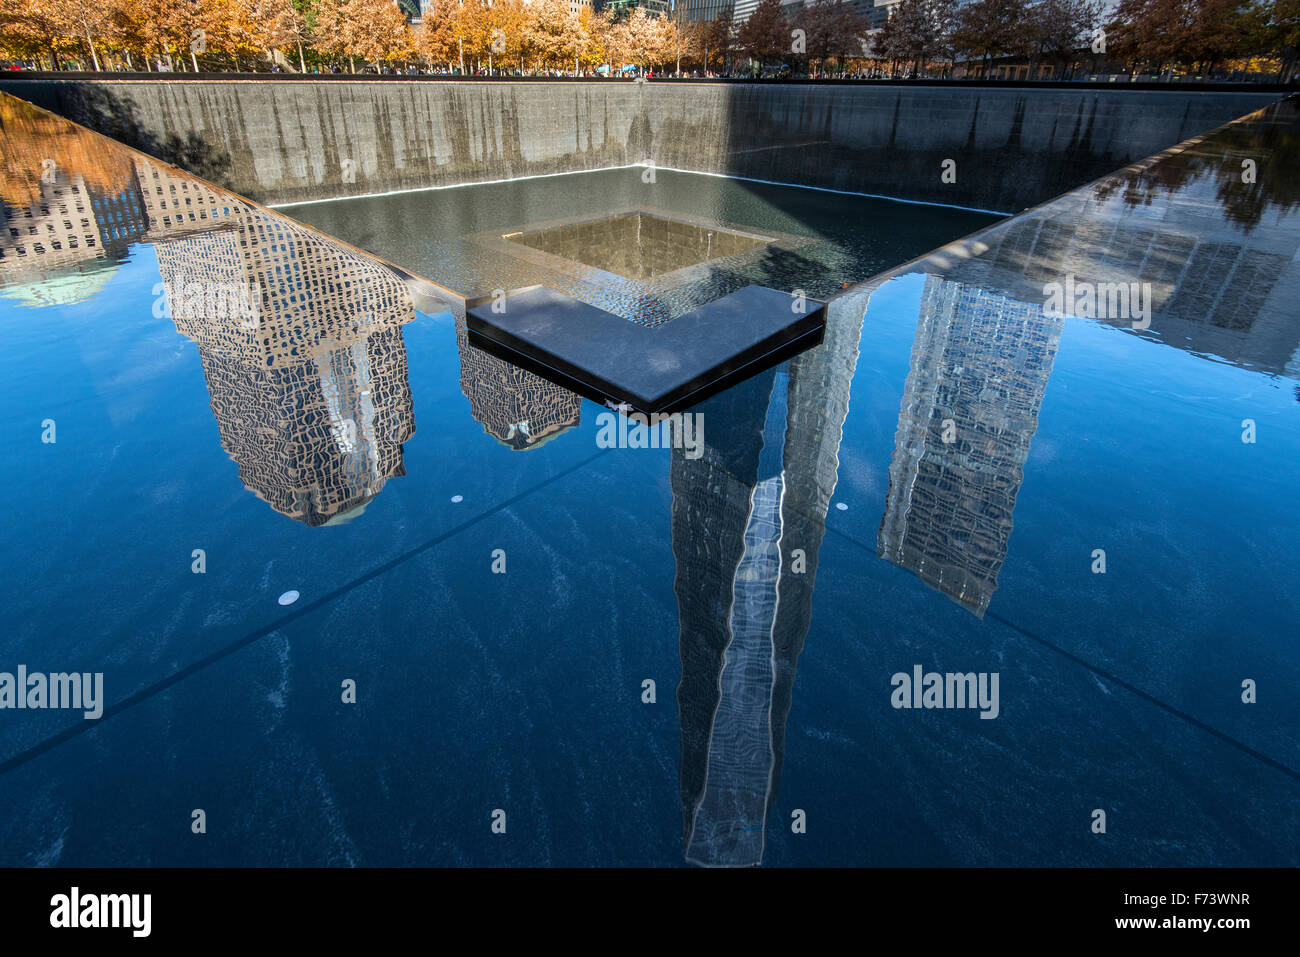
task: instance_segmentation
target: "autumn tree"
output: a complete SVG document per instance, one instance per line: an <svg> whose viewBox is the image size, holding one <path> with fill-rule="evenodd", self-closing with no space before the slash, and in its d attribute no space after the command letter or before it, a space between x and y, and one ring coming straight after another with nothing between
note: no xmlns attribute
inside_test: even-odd
<svg viewBox="0 0 1300 957"><path fill-rule="evenodd" d="M313 33L313 48L331 60L347 56L347 33L342 0L316 0L313 10L315 17L315 27Z"/></svg>
<svg viewBox="0 0 1300 957"><path fill-rule="evenodd" d="M1043 58L1056 63L1063 68L1076 58L1080 50L1087 47L1101 21L1101 0L1038 0L1031 8L1028 20L1030 53L1033 63Z"/></svg>
<svg viewBox="0 0 1300 957"><path fill-rule="evenodd" d="M486 18L486 6L478 0L453 0L448 9L448 28L450 37L454 40L456 47L456 55L461 75L467 73L466 58L467 54L472 58L483 32L483 28Z"/></svg>
<svg viewBox="0 0 1300 957"><path fill-rule="evenodd" d="M1189 67L1200 65L1207 69L1226 58L1242 50L1244 29L1249 13L1244 0L1121 0L1106 26L1108 52L1159 70L1178 65Z"/></svg>
<svg viewBox="0 0 1300 957"><path fill-rule="evenodd" d="M622 25L626 30L626 42L627 58L644 72L645 68L661 61L662 32L659 26L659 19L648 14L644 8L638 6L625 19Z"/></svg>
<svg viewBox="0 0 1300 957"><path fill-rule="evenodd" d="M677 55L678 35L677 24L667 16L652 17L646 16L643 37L643 52L644 62L653 66L659 72L663 64L675 59Z"/></svg>
<svg viewBox="0 0 1300 957"><path fill-rule="evenodd" d="M862 37L865 31L865 25L852 6L843 0L809 0L802 9L797 11L792 18L791 27L804 30L805 51L802 56L810 63L816 60L823 71L828 60L862 56Z"/></svg>
<svg viewBox="0 0 1300 957"><path fill-rule="evenodd" d="M592 19L596 35L612 72L616 72L633 58L631 34L630 28L625 21L619 21L610 10L606 9Z"/></svg>
<svg viewBox="0 0 1300 957"><path fill-rule="evenodd" d="M129 0L124 6L141 55L147 63L155 59L171 69L185 69L186 61L197 73L199 52L224 49L228 46L227 25L230 18L225 0Z"/></svg>
<svg viewBox="0 0 1300 957"><path fill-rule="evenodd" d="M59 37L59 29L51 11L44 5L27 0L0 0L0 50L13 57L38 59L50 54L52 67L58 69L57 49Z"/></svg>
<svg viewBox="0 0 1300 957"><path fill-rule="evenodd" d="M297 3L293 0L262 0L267 19L261 36L269 56L272 51L290 49L296 51L301 72L306 73L304 48L310 45L311 37L307 14L306 3Z"/></svg>
<svg viewBox="0 0 1300 957"><path fill-rule="evenodd" d="M416 54L429 65L438 62L445 62L450 70L453 62L459 59L461 49L454 27L454 13L459 5L457 0L437 0L424 11L421 25L415 33L413 43Z"/></svg>
<svg viewBox="0 0 1300 957"><path fill-rule="evenodd" d="M750 17L740 28L737 35L737 45L760 64L780 59L791 51L791 28L782 11L780 0L761 0Z"/></svg>
<svg viewBox="0 0 1300 957"><path fill-rule="evenodd" d="M223 13L224 35L220 47L234 58L237 70L241 59L254 60L263 56L270 57L270 40L268 29L272 16L270 8L274 0L226 0Z"/></svg>
<svg viewBox="0 0 1300 957"><path fill-rule="evenodd" d="M726 66L733 59L736 43L736 29L729 10L725 8L704 28L701 44L703 48L702 53L705 70L709 71L711 63L717 62L725 71Z"/></svg>
<svg viewBox="0 0 1300 957"><path fill-rule="evenodd" d="M88 53L95 72L101 69L99 54L101 45L111 43L120 38L121 22L117 3L100 0L31 0L29 6L43 12L66 49L82 48Z"/></svg>
<svg viewBox="0 0 1300 957"><path fill-rule="evenodd" d="M697 62L707 70L728 68L742 48L759 65L801 59L811 75L826 75L829 64L861 57L864 25L847 0L805 0L801 9L783 8L780 0L762 0L738 31L726 10L708 24L650 15L636 7L620 22L586 8L574 16L566 0L432 0L417 37L406 27L403 13L418 8L414 0L329 0L0 0L0 53L49 63L55 70L72 60L98 70L113 67L120 58L134 69L139 57L168 69L201 70L296 55L298 69L306 71L308 58L345 59L355 73L357 57L378 67L417 48L422 60L492 70L512 61L522 70L546 65L587 69L603 62L676 68ZM982 62L985 75L998 56L1026 56L1032 67L1048 61L1063 73L1090 56L1102 0L970 0L958 14L955 0L900 0L874 42L876 54L920 72L938 62L951 63L957 53ZM1300 49L1300 0L1120 0L1105 24L1106 54L1160 70L1178 67L1210 71L1239 57L1272 56L1280 65L1280 81L1293 79Z"/></svg>
<svg viewBox="0 0 1300 957"><path fill-rule="evenodd" d="M876 49L880 55L893 61L907 63L914 74L921 74L928 64L937 60L950 60L954 54L953 42L957 21L955 0L900 0L876 38Z"/></svg>
<svg viewBox="0 0 1300 957"><path fill-rule="evenodd" d="M54 3L37 0L0 0L0 48L17 57L39 59L49 55L52 68L59 69L59 53L71 47L61 18Z"/></svg>
<svg viewBox="0 0 1300 957"><path fill-rule="evenodd" d="M547 64L575 62L581 47L578 19L571 11L567 0L533 0L524 8L523 23L523 34L528 48L534 57Z"/></svg>
<svg viewBox="0 0 1300 957"><path fill-rule="evenodd" d="M983 73L987 76L992 60L999 57L1027 54L1030 41L1030 26L1027 0L975 0L960 11L954 32L953 45L958 52L983 61Z"/></svg>
<svg viewBox="0 0 1300 957"><path fill-rule="evenodd" d="M407 55L410 49L411 39L405 16L394 0L345 0L345 11L349 21L347 51L350 56L357 56L374 64L377 70L382 69L383 62Z"/></svg>
<svg viewBox="0 0 1300 957"><path fill-rule="evenodd" d="M541 0L528 3L523 0L489 0L482 15L483 32L477 50L481 59L485 60L489 71L493 71L513 58L518 62L522 72L525 56L528 52L528 26L533 9ZM564 10L567 16L567 4Z"/></svg>
<svg viewBox="0 0 1300 957"><path fill-rule="evenodd" d="M578 16L579 44L577 58L581 68L588 69L593 68L604 62L606 54L603 36L600 29L600 19L593 11L589 5L584 5L580 10Z"/></svg>
<svg viewBox="0 0 1300 957"><path fill-rule="evenodd" d="M491 52L494 39L491 10L487 0L460 0L453 21L453 27L457 39L462 72L467 72L466 58L473 64L486 61Z"/></svg>
<svg viewBox="0 0 1300 957"><path fill-rule="evenodd" d="M326 55L347 57L350 71L356 73L355 58L373 63L380 70L384 61L409 54L412 44L412 38L403 13L393 0L320 0L316 9L315 48Z"/></svg>
<svg viewBox="0 0 1300 957"><path fill-rule="evenodd" d="M689 63L698 61L702 56L703 45L702 41L706 24L678 17L671 22L673 28L667 38L667 57L673 61L675 74L680 75L683 59Z"/></svg>
<svg viewBox="0 0 1300 957"><path fill-rule="evenodd" d="M1297 55L1300 50L1300 0L1273 0L1257 5L1254 11L1252 36L1248 48L1256 52L1268 52L1276 54L1281 59L1281 69L1277 80L1282 83L1292 82L1296 74Z"/></svg>

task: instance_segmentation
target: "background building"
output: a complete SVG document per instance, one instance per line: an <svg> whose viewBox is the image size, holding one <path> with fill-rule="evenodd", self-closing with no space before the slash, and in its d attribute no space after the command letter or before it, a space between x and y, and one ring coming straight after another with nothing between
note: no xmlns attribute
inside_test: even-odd
<svg viewBox="0 0 1300 957"><path fill-rule="evenodd" d="M852 0L854 7L867 25L868 29L873 30L881 29L900 0Z"/></svg>
<svg viewBox="0 0 1300 957"><path fill-rule="evenodd" d="M620 19L628 15L636 8L643 8L648 15L656 17L664 17L671 16L673 12L672 0L603 0L599 6L593 7L598 12L608 11Z"/></svg>

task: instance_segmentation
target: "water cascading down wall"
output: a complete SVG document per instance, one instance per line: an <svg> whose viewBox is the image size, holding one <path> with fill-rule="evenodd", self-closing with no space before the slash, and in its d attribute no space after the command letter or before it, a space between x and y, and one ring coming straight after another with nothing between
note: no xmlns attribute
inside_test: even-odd
<svg viewBox="0 0 1300 957"><path fill-rule="evenodd" d="M1263 107L1279 97L1266 92L991 87L582 81L508 82L380 81L3 79L1 88L256 200L271 204L651 163L656 166L1003 211L1019 211Z"/></svg>

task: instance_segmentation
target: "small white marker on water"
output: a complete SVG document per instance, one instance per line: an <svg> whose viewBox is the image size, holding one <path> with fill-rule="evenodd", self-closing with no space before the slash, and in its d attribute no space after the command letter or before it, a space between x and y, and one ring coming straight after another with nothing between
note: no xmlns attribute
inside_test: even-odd
<svg viewBox="0 0 1300 957"><path fill-rule="evenodd" d="M845 511L848 510L848 505L844 503L840 502L841 503L836 503L836 508L841 511Z"/></svg>
<svg viewBox="0 0 1300 957"><path fill-rule="evenodd" d="M290 605L297 601L300 596L299 592L296 590L289 590L282 594L278 599L279 605L284 606Z"/></svg>
<svg viewBox="0 0 1300 957"><path fill-rule="evenodd" d="M463 496L458 494L451 497L450 501L453 503L459 503L463 501Z"/></svg>

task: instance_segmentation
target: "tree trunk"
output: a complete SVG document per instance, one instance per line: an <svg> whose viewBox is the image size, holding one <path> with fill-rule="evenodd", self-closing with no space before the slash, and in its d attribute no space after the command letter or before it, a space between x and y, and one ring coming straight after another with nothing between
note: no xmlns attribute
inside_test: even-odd
<svg viewBox="0 0 1300 957"><path fill-rule="evenodd" d="M86 29L86 38L92 57L95 72L100 72L101 68L98 59L96 50L88 28Z"/></svg>
<svg viewBox="0 0 1300 957"><path fill-rule="evenodd" d="M302 43L300 39L297 44L300 60L300 66L302 74L306 74L305 62Z"/></svg>

